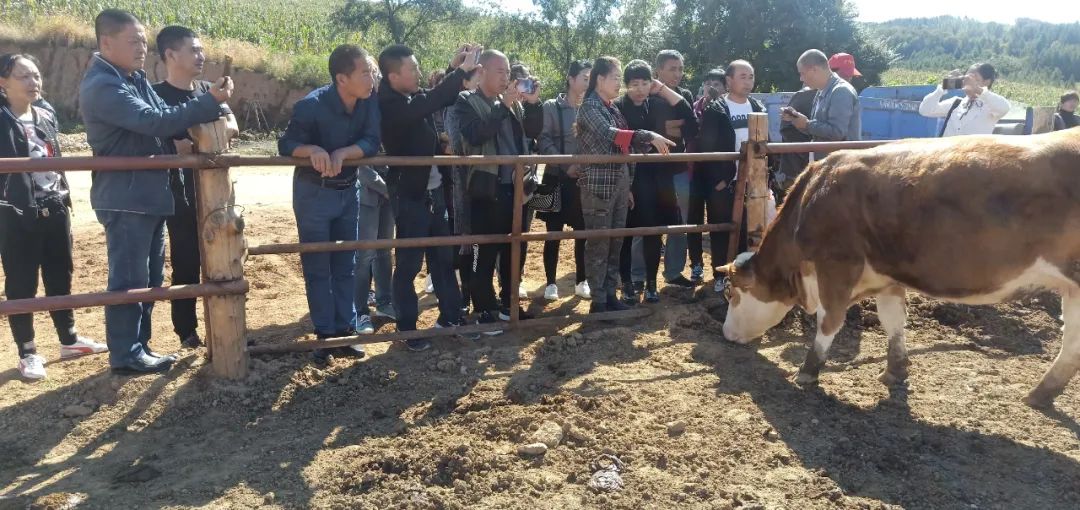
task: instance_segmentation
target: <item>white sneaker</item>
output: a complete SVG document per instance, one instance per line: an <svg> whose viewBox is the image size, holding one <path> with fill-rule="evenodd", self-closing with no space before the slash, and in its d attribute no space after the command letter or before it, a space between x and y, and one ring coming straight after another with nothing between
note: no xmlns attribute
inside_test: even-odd
<svg viewBox="0 0 1080 510"><path fill-rule="evenodd" d="M529 297L526 289L523 282L522 284L519 284L519 298L520 298L524 299Z"/></svg>
<svg viewBox="0 0 1080 510"><path fill-rule="evenodd" d="M558 288L556 284L550 284L546 286L544 293L544 298L549 301L554 301L559 299Z"/></svg>
<svg viewBox="0 0 1080 510"><path fill-rule="evenodd" d="M36 354L30 354L20 359L18 365L18 369L23 378L34 380L40 380L46 378L45 362L44 358Z"/></svg>
<svg viewBox="0 0 1080 510"><path fill-rule="evenodd" d="M575 294L580 297L584 299L591 299L591 290L587 280L579 283L575 286Z"/></svg>
<svg viewBox="0 0 1080 510"><path fill-rule="evenodd" d="M424 292L429 294L434 293L434 288L431 276L429 275L425 278L424 288Z"/></svg>
<svg viewBox="0 0 1080 510"><path fill-rule="evenodd" d="M109 351L107 345L95 341L86 337L78 336L75 343L71 345L62 345L60 351L60 359L68 359L85 355L103 353Z"/></svg>

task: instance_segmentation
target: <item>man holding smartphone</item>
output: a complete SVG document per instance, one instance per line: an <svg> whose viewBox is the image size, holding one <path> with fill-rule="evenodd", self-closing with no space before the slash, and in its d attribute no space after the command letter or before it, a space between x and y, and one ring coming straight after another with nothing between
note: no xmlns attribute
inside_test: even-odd
<svg viewBox="0 0 1080 510"><path fill-rule="evenodd" d="M461 93L455 105L465 155L526 155L529 150L528 139L538 138L543 126L543 116L539 94L541 84L532 80L522 66L517 69L523 74L513 79L507 57L499 51L487 50L480 55L481 75L477 91ZM470 205L471 234L510 234L513 226L514 165L477 165L469 168L466 192ZM509 319L510 291L510 287L510 244L487 244L474 247L473 272L470 289L475 311L479 314L478 323L487 324ZM495 295L492 281L497 260L502 281L506 282L502 287L499 301ZM523 311L519 317L529 318Z"/></svg>
<svg viewBox="0 0 1080 510"><path fill-rule="evenodd" d="M818 91L813 104L811 116L807 116L792 109L782 110L782 120L789 122L797 129L810 136L814 142L839 141L861 141L861 109L857 93L850 83L831 70L828 58L820 50L812 49L803 53L797 61L797 68L801 79L805 85ZM820 159L824 154L815 152L814 159Z"/></svg>
<svg viewBox="0 0 1080 510"><path fill-rule="evenodd" d="M379 70L383 76L379 94L383 146L388 156L434 156L439 150L439 141L434 120L434 113L453 104L468 76L478 67L480 46L468 45L460 46L450 64L451 70L439 85L431 89L420 89L421 70L413 51L404 45L393 45L383 50L378 57ZM425 248L397 248L396 253L396 266L392 279L392 298L397 314L398 331L415 331L419 312L414 281L426 257L440 311L435 327L448 327L465 324L461 312L461 295L454 273L452 246ZM398 239L452 235L448 221L446 198L443 187L450 185L452 176L433 166L390 166L389 171L389 185ZM420 351L430 349L431 343L426 338L406 341L409 350Z"/></svg>

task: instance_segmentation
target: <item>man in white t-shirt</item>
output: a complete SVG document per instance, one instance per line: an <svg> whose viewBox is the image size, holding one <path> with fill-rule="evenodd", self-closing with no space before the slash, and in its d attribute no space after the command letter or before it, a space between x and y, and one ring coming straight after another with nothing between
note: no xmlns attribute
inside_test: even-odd
<svg viewBox="0 0 1080 510"><path fill-rule="evenodd" d="M751 113L765 112L765 105L749 96L755 85L754 67L746 60L736 60L727 67L725 79L728 91L726 95L708 104L703 111L700 126L700 152L737 152L749 137L748 118ZM691 188L706 195L694 203L704 203L704 207L691 208L688 221L691 225L704 223L707 208L709 225L731 222L734 204L734 185L737 173L737 162L714 161L695 165L694 184ZM712 268L727 263L729 235L717 233L710 236L710 247L712 255ZM692 264L701 264L703 250L701 234L687 234ZM714 290L723 291L723 277L714 272Z"/></svg>

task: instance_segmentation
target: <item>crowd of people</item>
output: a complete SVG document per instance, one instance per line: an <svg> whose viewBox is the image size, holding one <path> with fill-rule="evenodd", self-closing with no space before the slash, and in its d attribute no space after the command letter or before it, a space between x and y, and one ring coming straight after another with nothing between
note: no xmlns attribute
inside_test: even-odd
<svg viewBox="0 0 1080 510"><path fill-rule="evenodd" d="M306 161L293 174L292 203L300 242L347 241L477 234L508 234L513 230L515 165L431 166L379 166L346 164L375 156L615 154L737 151L748 138L748 117L766 106L750 96L755 87L755 65L743 59L707 72L698 95L684 88L684 59L677 50L663 50L651 62L608 57L571 62L557 96L541 103L542 83L498 50L467 43L426 78L412 49L395 44L375 55L348 43L333 50L328 61L329 82L297 102L278 144L279 153ZM152 85L143 70L149 45L144 26L129 12L109 9L94 20L98 46L80 87L80 108L94 156L147 156L190 153L194 148L187 129L220 119L234 135L237 122L226 104L234 87L228 76L211 83L200 79L206 58L196 32L172 25L157 34L156 47L168 76ZM416 330L419 312L415 281L424 264L439 307L435 328L509 321L511 289L509 243L466 246L302 253L301 262L313 333L321 339L374 333L373 317L391 318L399 331ZM535 214L549 231L731 222L739 170L737 162L557 165L524 169L528 201L519 214L527 231ZM110 292L157 286L164 281L165 236L168 231L173 284L198 283L200 270L195 202L197 171L177 169L95 172L89 201L105 231ZM69 294L72 276L70 192L63 172L28 172L4 176L0 188L0 246L8 300L35 296L39 271L48 296ZM693 287L706 284L702 234L575 240L573 295L591 300L590 313L617 311L660 300L659 277L669 286ZM861 139L859 96L850 81L861 76L851 55L808 50L794 63L805 86L782 111L784 141L840 141ZM16 54L0 58L0 157L60 157L56 114L41 97L42 75L33 56ZM108 351L113 372L135 374L168 371L176 358L150 349L152 303L105 306L106 344L78 335L71 311L51 312L65 357ZM964 98L943 101L941 87L922 102L922 114L947 118L943 136L989 132L1009 103L990 90L997 76L991 66L980 63L961 77ZM45 378L44 359L36 352L31 315L9 317L24 378ZM194 300L172 302L173 327L184 347L200 346ZM544 244L545 300L560 300L557 272L560 242ZM778 191L791 183L814 154L778 157ZM1076 126L1077 93L1063 95L1056 121L1062 127ZM362 346L316 350L313 361L325 365L335 356L363 357ZM726 262L729 236L711 235L712 266ZM428 350L431 342L423 338L406 341L410 351ZM723 276L713 273L713 290L723 290Z"/></svg>

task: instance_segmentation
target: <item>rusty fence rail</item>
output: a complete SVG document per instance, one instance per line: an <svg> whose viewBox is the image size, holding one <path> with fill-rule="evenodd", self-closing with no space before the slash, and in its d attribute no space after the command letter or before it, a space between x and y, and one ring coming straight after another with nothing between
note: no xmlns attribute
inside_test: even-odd
<svg viewBox="0 0 1080 510"><path fill-rule="evenodd" d="M885 142L768 143L767 115L753 114L750 120L750 140L740 152L714 153L589 156L579 155L376 157L347 162L347 164L409 166L503 164L515 165L513 231L506 235L479 235L310 243L279 243L248 247L243 235L244 221L235 211L230 169L258 166L290 167L307 164L308 160L288 157L259 157L218 154L147 157L72 157L41 159L18 158L0 159L0 174L34 171L118 171L190 168L199 170L197 202L204 283L200 284L0 301L0 316L63 309L204 297L204 320L214 372L221 377L238 378L246 375L248 354L301 351L316 348L380 342L518 328L520 305L518 292L511 292L511 319L508 325L461 326L428 331L398 332L333 339L329 343L307 341L247 348L245 302L249 288L243 272L243 261L249 256L391 248L406 248L511 243L511 289L517 289L520 284L521 243L531 241L625 237L713 232L731 236L728 258L734 256L745 209L750 248L755 249L764 229L767 188L766 156L770 154L818 152L875 147ZM551 165L660 162L708 162L712 161L739 161L741 177L736 184L733 222L723 224L691 225L552 232L522 232L525 168L529 165ZM543 317L526 322L531 326L546 327L582 322L639 318L649 314L648 308L628 311L571 316Z"/></svg>

